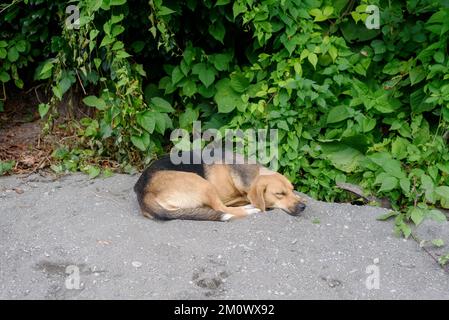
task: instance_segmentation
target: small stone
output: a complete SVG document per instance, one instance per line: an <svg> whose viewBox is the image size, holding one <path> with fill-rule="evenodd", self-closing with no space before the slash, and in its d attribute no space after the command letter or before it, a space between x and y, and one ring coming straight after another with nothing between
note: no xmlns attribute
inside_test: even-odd
<svg viewBox="0 0 449 320"><path fill-rule="evenodd" d="M25 192L23 190L18 188L14 188L13 190L18 194L22 194Z"/></svg>
<svg viewBox="0 0 449 320"><path fill-rule="evenodd" d="M134 266L136 268L140 268L142 265L142 263L138 261L134 261L132 262L132 266Z"/></svg>

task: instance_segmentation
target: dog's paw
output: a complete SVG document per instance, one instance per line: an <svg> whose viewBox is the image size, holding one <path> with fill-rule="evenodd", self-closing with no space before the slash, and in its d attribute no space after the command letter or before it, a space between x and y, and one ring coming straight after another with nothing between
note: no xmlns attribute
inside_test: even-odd
<svg viewBox="0 0 449 320"><path fill-rule="evenodd" d="M249 215L250 215L261 212L261 210L251 205L247 205L243 207L243 208L248 216Z"/></svg>
<svg viewBox="0 0 449 320"><path fill-rule="evenodd" d="M228 221L236 217L235 216L235 215L228 213L226 213L222 215L220 219L222 221Z"/></svg>

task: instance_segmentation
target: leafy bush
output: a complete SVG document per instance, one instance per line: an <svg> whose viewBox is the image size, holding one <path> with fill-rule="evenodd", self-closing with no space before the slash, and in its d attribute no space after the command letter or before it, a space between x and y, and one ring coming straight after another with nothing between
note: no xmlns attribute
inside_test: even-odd
<svg viewBox="0 0 449 320"><path fill-rule="evenodd" d="M88 0L72 1L81 9L80 30L70 30L62 21L66 18L64 1L29 0L4 7L0 21L0 62L0 81L24 87L18 71L28 72L35 67L34 80L49 82L53 95L50 102L39 106L40 115L48 118L48 131L57 112L59 103L71 88L76 87L85 92L84 104L96 109L95 117L82 119L74 125L78 138L72 150L58 149L54 156L61 161L55 170L85 170L95 176L98 172L92 165L93 159L104 158L113 159L126 166L145 163L169 148L168 131L176 126L191 130L193 120L201 120L206 128L274 128L280 131L280 170L290 177L299 190L314 197L331 201L345 199L345 193L334 186L339 182L353 182L374 194L390 198L395 214L396 230L407 236L411 233L407 220L418 224L426 217L442 220L446 218L436 207L449 208L449 63L448 54L449 8L446 1L363 1L356 5L355 1L237 0L134 1L118 0ZM364 23L369 14L365 12L368 4L380 7L380 29L367 29Z"/></svg>

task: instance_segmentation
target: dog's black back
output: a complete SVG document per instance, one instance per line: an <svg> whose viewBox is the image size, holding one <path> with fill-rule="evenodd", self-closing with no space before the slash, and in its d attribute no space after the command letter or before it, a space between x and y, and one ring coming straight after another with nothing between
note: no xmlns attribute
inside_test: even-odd
<svg viewBox="0 0 449 320"><path fill-rule="evenodd" d="M149 167L145 169L141 176L136 183L134 187L134 191L139 195L143 195L145 187L149 184L154 173L165 170L177 171L188 172L194 173L204 178L205 178L205 172L204 165L201 159L201 163L197 164L193 164L193 159L194 153L190 151L189 155L190 159L189 163L185 163L175 164L171 161L170 155L165 155L159 159L151 163Z"/></svg>

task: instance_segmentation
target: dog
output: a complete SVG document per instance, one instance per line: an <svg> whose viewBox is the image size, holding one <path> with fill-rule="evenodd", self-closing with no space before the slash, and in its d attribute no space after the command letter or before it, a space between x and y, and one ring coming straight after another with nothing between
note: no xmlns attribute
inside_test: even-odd
<svg viewBox="0 0 449 320"><path fill-rule="evenodd" d="M152 163L142 174L136 183L134 188L142 214L147 217L162 220L182 219L188 220L226 221L245 217L249 215L270 209L278 208L293 216L298 216L305 208L305 200L295 194L293 186L289 180L284 176L258 164L251 164L240 161L241 164L226 164L226 161L215 161L211 164L205 164L203 160L198 164L183 164L173 164L169 155L166 155ZM233 155L237 158L244 159L239 155ZM191 161L194 155L190 152Z"/></svg>

